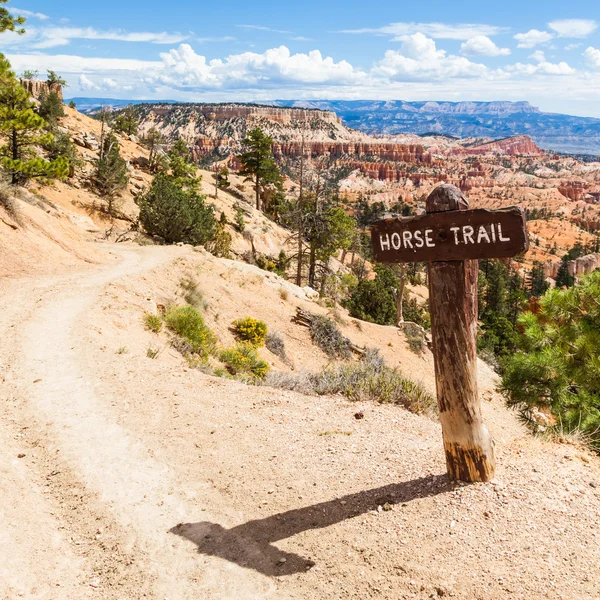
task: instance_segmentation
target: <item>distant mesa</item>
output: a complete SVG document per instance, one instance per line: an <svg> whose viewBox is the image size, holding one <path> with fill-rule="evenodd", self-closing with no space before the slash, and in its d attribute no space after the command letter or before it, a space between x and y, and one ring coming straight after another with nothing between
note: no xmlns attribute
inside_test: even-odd
<svg viewBox="0 0 600 600"><path fill-rule="evenodd" d="M484 138L501 139L524 135L529 136L539 148L578 155L600 155L600 119L543 112L526 101L515 102L501 101L482 102L468 101L457 102L435 101L408 102L400 100L389 101L367 100L275 100L268 103L271 107L316 110L325 113L334 113L343 124L371 135L424 134L446 135L458 138ZM105 99L93 98L74 98L79 110L86 112L97 110L101 105L118 107L133 103L138 104L148 102L141 100ZM247 106L251 105L233 103L213 106ZM175 104L167 100L153 103L162 105ZM220 114L224 115L228 108L222 108Z"/></svg>

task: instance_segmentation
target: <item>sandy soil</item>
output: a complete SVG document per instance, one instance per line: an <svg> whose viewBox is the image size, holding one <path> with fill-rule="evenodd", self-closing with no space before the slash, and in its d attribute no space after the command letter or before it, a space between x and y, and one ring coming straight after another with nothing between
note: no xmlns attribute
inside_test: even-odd
<svg viewBox="0 0 600 600"><path fill-rule="evenodd" d="M439 424L392 406L350 403L340 397L316 398L214 378L190 368L163 338L143 330L142 314L178 294L180 277L193 273L205 294L207 318L225 343L229 320L250 313L282 332L297 368L317 369L327 363L300 328L288 321L300 299L282 299L276 286L238 269L233 262L214 259L187 247L104 246L105 264L74 268L58 276L5 280L0 291L1 422L0 435L0 598L62 599L412 598L451 597L466 599L591 599L600 597L600 533L600 460L581 449L538 441L524 431L494 392L495 375L481 364L480 377L485 416L497 443L499 468L496 482L467 486L450 484L445 478ZM408 374L432 385L432 357L412 355L393 328L357 327L349 320L344 329L358 343L375 343ZM163 349L155 361L145 355L150 343Z"/></svg>

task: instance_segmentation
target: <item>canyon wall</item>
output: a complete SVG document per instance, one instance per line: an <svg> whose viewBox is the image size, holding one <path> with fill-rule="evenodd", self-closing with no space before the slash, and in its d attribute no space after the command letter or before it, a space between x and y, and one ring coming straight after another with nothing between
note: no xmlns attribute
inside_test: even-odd
<svg viewBox="0 0 600 600"><path fill-rule="evenodd" d="M422 145L408 144L380 143L345 142L308 142L304 144L305 156L315 158L321 156L327 156L335 158L346 156L367 157L377 160L385 160L410 163L421 162L431 163L431 156ZM302 150L302 142L292 141L273 144L273 152L276 157L300 157Z"/></svg>

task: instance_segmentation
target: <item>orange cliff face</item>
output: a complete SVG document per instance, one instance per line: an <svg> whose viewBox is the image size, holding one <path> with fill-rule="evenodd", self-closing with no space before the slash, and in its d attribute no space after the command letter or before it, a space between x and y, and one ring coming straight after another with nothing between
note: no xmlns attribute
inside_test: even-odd
<svg viewBox="0 0 600 600"><path fill-rule="evenodd" d="M374 159L413 163L420 162L431 162L431 156L422 145L412 144L380 143L348 142L308 142L304 144L305 150L305 156L313 157L326 156L337 158L345 156L366 157ZM297 141L273 143L273 152L276 157L300 157L302 149L302 142Z"/></svg>
<svg viewBox="0 0 600 600"><path fill-rule="evenodd" d="M56 93L61 102L63 99L63 91L62 86L58 83L50 83L36 79L20 79L20 84L33 98L37 100L52 93Z"/></svg>
<svg viewBox="0 0 600 600"><path fill-rule="evenodd" d="M474 146L454 148L451 152L452 154L465 155L503 154L511 156L523 155L530 156L539 156L544 154L543 150L539 148L529 136L521 135L493 141Z"/></svg>
<svg viewBox="0 0 600 600"><path fill-rule="evenodd" d="M288 125L295 121L309 123L315 119L319 119L334 124L341 124L341 120L334 112L310 109L291 108L283 108L233 104L231 105L210 105L205 107L199 106L196 111L201 114L209 121L243 118L248 119L264 118L277 123Z"/></svg>

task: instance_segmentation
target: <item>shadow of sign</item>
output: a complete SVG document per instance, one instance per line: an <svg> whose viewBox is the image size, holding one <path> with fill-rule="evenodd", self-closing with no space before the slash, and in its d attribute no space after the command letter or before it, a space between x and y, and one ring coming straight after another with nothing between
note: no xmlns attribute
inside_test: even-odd
<svg viewBox="0 0 600 600"><path fill-rule="evenodd" d="M405 482L383 486L349 495L329 501L273 515L263 519L255 520L227 529L216 523L204 522L180 524L172 528L170 532L192 541L202 554L219 557L269 576L281 576L305 571L316 564L313 559L280 550L273 543L311 529L321 529L360 515L385 504L394 505L451 491L455 486L445 474L425 477Z"/></svg>

